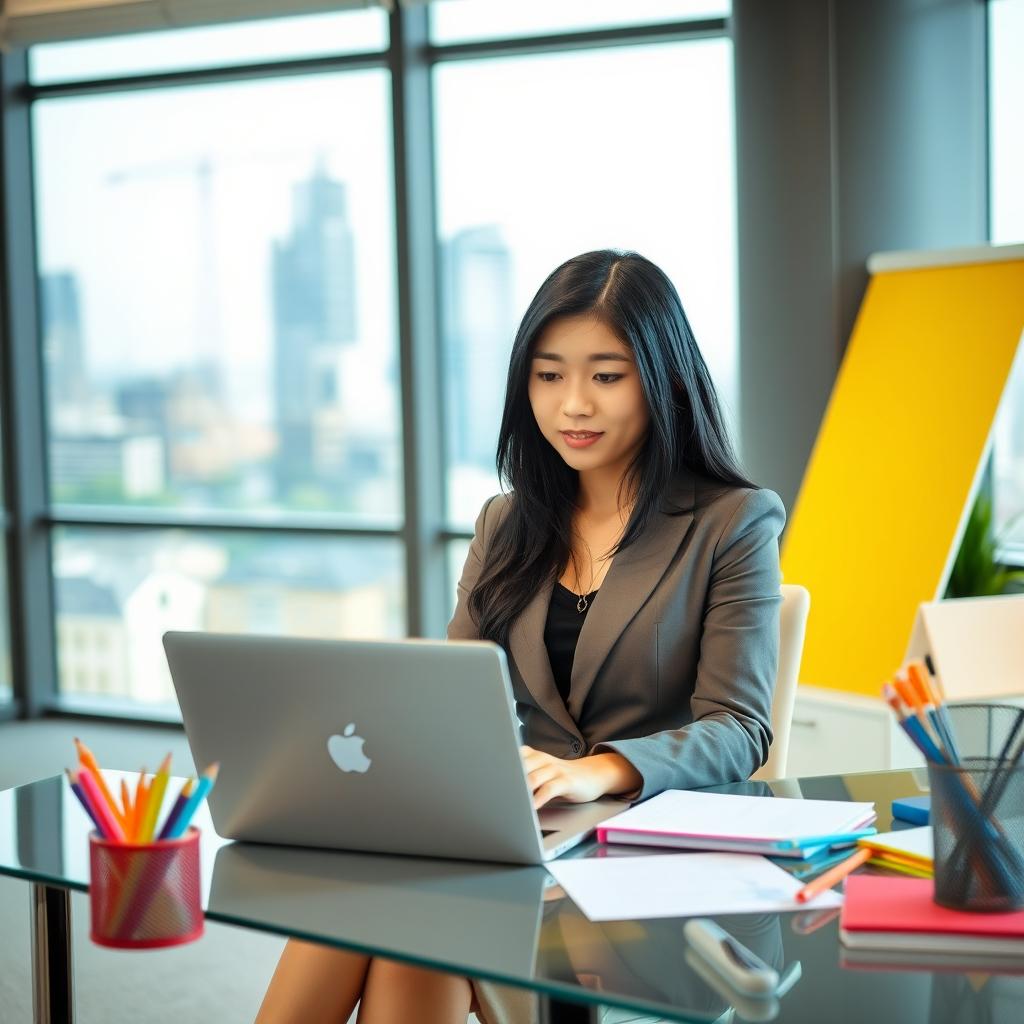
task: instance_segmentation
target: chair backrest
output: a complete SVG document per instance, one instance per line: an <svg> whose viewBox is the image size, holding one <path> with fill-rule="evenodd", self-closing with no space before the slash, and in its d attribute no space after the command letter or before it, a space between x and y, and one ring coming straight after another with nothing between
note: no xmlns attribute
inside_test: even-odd
<svg viewBox="0 0 1024 1024"><path fill-rule="evenodd" d="M752 777L756 779L775 779L784 777L786 772L793 711L798 681L807 618L810 605L810 596L807 588L792 584L782 584L780 588L782 599L780 623L779 663L772 707L772 723L773 739L767 761Z"/></svg>

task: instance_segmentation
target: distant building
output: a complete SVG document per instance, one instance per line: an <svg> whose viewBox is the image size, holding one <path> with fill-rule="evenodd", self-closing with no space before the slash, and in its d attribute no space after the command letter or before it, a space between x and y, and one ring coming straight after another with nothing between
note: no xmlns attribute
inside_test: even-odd
<svg viewBox="0 0 1024 1024"><path fill-rule="evenodd" d="M199 630L203 628L207 584L222 573L228 562L222 544L210 541L203 533L169 531L156 534L145 530L69 532L56 548L54 576L58 611L58 638L62 689L85 693L110 694L147 703L174 703L174 695L162 646L162 634L169 629ZM109 687L94 674L80 672L80 657L103 642L92 643L83 634L83 625L95 633L106 624L119 630L123 668L119 676L112 673Z"/></svg>
<svg viewBox="0 0 1024 1024"><path fill-rule="evenodd" d="M124 697L133 697L128 663L127 634L116 596L111 589L84 577L58 576L54 580L56 607L57 655L62 692L66 693Z"/></svg>
<svg viewBox="0 0 1024 1024"><path fill-rule="evenodd" d="M343 450L339 448L335 410L339 407L340 351L356 339L356 288L354 242L348 215L345 184L330 179L322 166L317 168L310 180L295 187L293 202L293 222L288 238L274 243L272 257L274 336L274 411L279 440L277 459L278 489L285 498L294 487L309 483L323 466L324 450L343 462ZM317 425L333 436L327 440L317 440Z"/></svg>
<svg viewBox="0 0 1024 1024"><path fill-rule="evenodd" d="M52 421L59 421L61 411L70 407L80 407L86 401L89 390L82 333L79 289L76 277L70 272L42 274L40 281L43 354L45 369L47 402Z"/></svg>
<svg viewBox="0 0 1024 1024"><path fill-rule="evenodd" d="M445 244L443 254L443 311L447 392L445 409L448 450L452 465L468 464L491 470L494 466L497 435L503 406L509 354L516 329L513 311L512 257L497 226L482 226L459 232Z"/></svg>
<svg viewBox="0 0 1024 1024"><path fill-rule="evenodd" d="M49 441L50 464L56 500L96 502L145 499L160 494L165 486L163 441L158 437L146 435L84 433L72 435L51 434Z"/></svg>
<svg viewBox="0 0 1024 1024"><path fill-rule="evenodd" d="M156 568L146 574L124 600L124 620L128 635L128 657L133 699L153 703L174 701L174 693L162 646L162 635L169 629L201 630L205 611L206 588L202 582L185 573L172 568Z"/></svg>
<svg viewBox="0 0 1024 1024"><path fill-rule="evenodd" d="M126 422L133 431L142 430L166 438L168 431L168 396L169 389L166 377L145 376L118 380L115 386L114 403L116 411Z"/></svg>
<svg viewBox="0 0 1024 1024"><path fill-rule="evenodd" d="M404 608L398 561L383 555L378 545L349 545L334 551L323 551L323 545L298 543L279 546L266 546L245 559L234 562L209 588L204 629L215 631L274 634L314 638L404 636Z"/></svg>
<svg viewBox="0 0 1024 1024"><path fill-rule="evenodd" d="M62 692L137 700L146 703L173 702L174 696L161 643L162 634L169 628L201 629L204 589L201 583L175 571L157 570L140 577L132 590L122 599L114 587L85 576L55 576L59 676Z"/></svg>

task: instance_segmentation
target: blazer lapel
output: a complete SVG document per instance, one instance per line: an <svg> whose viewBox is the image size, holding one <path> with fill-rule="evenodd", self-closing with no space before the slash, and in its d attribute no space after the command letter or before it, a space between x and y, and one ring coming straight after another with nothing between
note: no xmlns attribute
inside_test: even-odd
<svg viewBox="0 0 1024 1024"><path fill-rule="evenodd" d="M579 729L563 702L555 684L548 654L544 641L544 631L553 589L553 582L549 582L540 589L512 625L509 636L510 653L526 687L530 690L540 707L557 723L571 735L582 739Z"/></svg>
<svg viewBox="0 0 1024 1024"><path fill-rule="evenodd" d="M599 671L619 637L649 597L664 575L677 552L693 519L691 510L670 516L666 510L693 509L694 481L687 476L670 494L669 501L652 519L644 533L631 545L615 556L580 633L573 665L568 706L572 719L579 721L586 699Z"/></svg>

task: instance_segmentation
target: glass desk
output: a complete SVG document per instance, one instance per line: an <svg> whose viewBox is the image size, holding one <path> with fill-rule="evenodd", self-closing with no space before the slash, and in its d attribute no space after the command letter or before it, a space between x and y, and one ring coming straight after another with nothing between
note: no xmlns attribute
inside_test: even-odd
<svg viewBox="0 0 1024 1024"><path fill-rule="evenodd" d="M599 1004L675 1021L764 1020L810 1024L870 1021L874 1024L994 1024L1024 1020L1024 957L1017 968L978 962L901 964L894 953L871 962L857 959L839 944L837 910L718 917L719 923L776 968L799 973L799 979L780 1000L750 1004L730 996L693 966L682 935L683 918L591 924L542 869L226 843L215 836L204 808L196 823L203 831L204 906L208 920L380 955L536 991L541 1022L597 1021ZM88 821L62 776L0 792L0 873L31 882L34 1004L36 1021L72 1021L74 1012L71 960L69 890L88 889ZM875 801L880 831L890 828L890 800L920 792L927 783L923 769L720 786L718 791ZM658 851L617 847L614 855L646 856ZM599 856L602 849L591 841L572 855Z"/></svg>

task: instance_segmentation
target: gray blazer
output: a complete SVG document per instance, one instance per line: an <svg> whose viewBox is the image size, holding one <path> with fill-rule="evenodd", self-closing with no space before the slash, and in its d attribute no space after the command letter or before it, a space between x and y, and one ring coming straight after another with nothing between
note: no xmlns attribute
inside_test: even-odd
<svg viewBox="0 0 1024 1024"><path fill-rule="evenodd" d="M507 654L525 744L566 759L613 749L628 759L643 777L642 799L668 788L693 788L746 779L765 761L771 740L771 706L778 661L780 583L778 539L785 520L784 507L774 491L731 487L691 475L679 479L641 538L615 556L584 623L577 646L567 704L562 701L555 685L543 636L554 580L538 591L511 629ZM481 511L459 585L457 608L446 633L451 640L480 638L467 604L496 528L514 495L489 498Z"/></svg>

